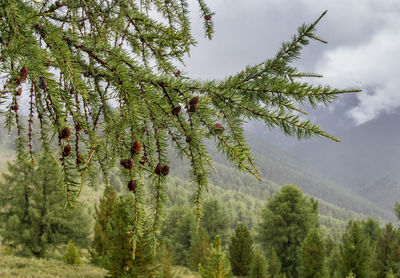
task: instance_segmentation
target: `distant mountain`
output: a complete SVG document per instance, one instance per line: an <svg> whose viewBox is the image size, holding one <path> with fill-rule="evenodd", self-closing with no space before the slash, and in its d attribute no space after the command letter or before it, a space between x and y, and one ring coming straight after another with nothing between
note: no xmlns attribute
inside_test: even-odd
<svg viewBox="0 0 400 278"><path fill-rule="evenodd" d="M219 172L211 174L210 180L213 185L226 190L235 190L255 197L259 199L265 200L278 190L279 186L286 184L295 184L305 193L320 200L321 214L334 217L340 219L348 219L352 217L356 217L360 215L378 217L385 220L394 220L394 214L351 192L343 186L320 174L300 161L267 140L259 130L249 128L246 133L247 138L263 176L263 182L259 182L255 178L248 174L239 172L222 156L213 151L212 154L216 161L215 166ZM171 175L175 175L179 177L185 178L187 169L185 166L187 163L174 159L172 160Z"/></svg>
<svg viewBox="0 0 400 278"><path fill-rule="evenodd" d="M350 188L356 192L360 192L368 185L380 178L385 176L399 168L400 164L400 113L393 114L384 114L378 118L356 127L335 135L343 141L340 143L336 143L329 140L320 139L301 144L291 148L291 152L299 159L314 168L318 170L326 176L343 184Z"/></svg>
<svg viewBox="0 0 400 278"><path fill-rule="evenodd" d="M258 132L249 132L248 139L256 158L258 165L262 172L265 178L279 185L288 184L295 184L304 192L310 195L318 198L336 206L365 215L370 215L376 217L380 217L387 220L393 219L394 215L392 211L384 210L375 205L373 202L367 200L358 194L351 192L348 188L320 173L312 167L306 165L300 160L294 157L291 153L283 151L277 146L269 143L266 138L261 138Z"/></svg>
<svg viewBox="0 0 400 278"><path fill-rule="evenodd" d="M400 169L394 171L389 174L374 181L360 190L360 195L370 200L381 207L387 210L392 210L395 201L400 201Z"/></svg>

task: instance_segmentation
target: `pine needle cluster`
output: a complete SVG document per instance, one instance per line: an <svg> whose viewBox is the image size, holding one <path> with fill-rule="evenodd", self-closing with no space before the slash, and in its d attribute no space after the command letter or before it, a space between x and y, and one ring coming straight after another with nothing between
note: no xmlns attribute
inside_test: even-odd
<svg viewBox="0 0 400 278"><path fill-rule="evenodd" d="M213 165L204 140L213 140L218 148L237 168L247 171L260 179L260 173L244 137L243 125L247 120L262 119L268 127L278 127L287 135L308 138L315 135L337 140L315 124L298 116L307 113L298 107L304 104L329 104L337 95L358 90L341 90L322 85L314 85L300 80L304 77L319 77L314 74L301 72L290 63L299 58L301 49L312 40L324 41L316 36L315 28L325 12L314 23L301 25L292 40L283 44L275 56L224 79L203 81L189 78L180 69L186 56L197 43L191 32L188 0L85 0L38 0L34 1L4 0L0 2L0 72L2 84L0 99L4 106L5 122L8 128L17 128L19 153L29 149L30 155L37 150L32 142L37 136L43 149L57 148L63 170L67 199L70 203L80 194L83 178L88 174L97 175L100 169L107 178L110 169L119 164L129 190L135 195L134 202L135 210L140 211L145 180L151 180L153 198L154 232L159 231L160 215L165 194L165 181L169 171L167 151L171 147L191 165L190 173L194 188L194 202L197 207L197 220L201 212L201 198ZM212 39L214 14L204 0L198 0L198 8L203 19L206 38ZM134 218L133 228L140 224L139 218Z"/></svg>

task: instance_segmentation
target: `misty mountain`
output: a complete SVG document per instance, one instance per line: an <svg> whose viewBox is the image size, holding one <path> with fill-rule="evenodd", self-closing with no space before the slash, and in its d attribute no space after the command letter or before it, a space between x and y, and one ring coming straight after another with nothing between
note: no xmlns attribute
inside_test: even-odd
<svg viewBox="0 0 400 278"><path fill-rule="evenodd" d="M257 165L262 173L263 182L259 182L255 178L248 174L240 172L236 169L221 155L214 151L210 142L211 155L214 157L217 173L211 173L210 180L213 185L226 190L234 190L265 200L278 190L279 186L286 184L295 184L305 193L320 200L321 214L335 217L341 219L346 219L360 215L377 217L386 220L394 220L394 214L391 210L387 210L377 206L371 202L349 190L341 184L326 177L297 159L290 153L283 150L278 146L269 142L269 137L260 129L249 126L246 131L246 136L253 153L256 159ZM187 178L187 171L186 163L172 158L171 165L171 174L183 178Z"/></svg>
<svg viewBox="0 0 400 278"><path fill-rule="evenodd" d="M400 113L393 114L383 114L378 118L348 130L335 134L343 142L339 143L324 139L319 139L296 145L289 150L300 160L319 171L324 175L346 186L356 192L362 192L367 186L371 187L374 182L378 179L386 176L398 169L400 165L400 129L398 128L400 119ZM392 194L392 192L387 192L387 194Z"/></svg>
<svg viewBox="0 0 400 278"><path fill-rule="evenodd" d="M320 173L312 167L306 165L300 160L293 156L292 154L281 149L276 145L268 142L265 137L259 135L258 131L248 132L248 140L254 154L259 167L263 174L263 177L279 185L288 184L295 184L304 192L319 199L335 205L361 214L381 217L384 219L391 219L394 215L391 209L384 211L376 206L373 202L367 200L358 194L351 191L340 183Z"/></svg>
<svg viewBox="0 0 400 278"><path fill-rule="evenodd" d="M366 186L360 190L360 195L370 200L374 203L387 210L392 209L394 202L400 200L400 170L395 170L389 174L377 179L370 184Z"/></svg>

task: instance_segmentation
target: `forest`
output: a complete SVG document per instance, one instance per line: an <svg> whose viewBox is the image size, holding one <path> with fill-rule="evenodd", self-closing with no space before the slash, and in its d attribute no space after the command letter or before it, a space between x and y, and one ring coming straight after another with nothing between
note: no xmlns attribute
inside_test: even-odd
<svg viewBox="0 0 400 278"><path fill-rule="evenodd" d="M282 139L273 145L261 130L278 130L282 136L298 140L318 138L340 145L341 139L320 126L313 113L322 107L332 108L336 100L364 93L359 87L335 82L327 84L320 74L307 71L297 64L305 47L311 43L328 44L316 31L328 12L322 10L310 21L299 26L294 35L282 43L270 58L263 58L221 78L197 78L189 73L185 65L199 42L211 41L216 33L215 19L219 16L212 9L213 1L199 0L36 0L0 0L0 122L5 126L0 131L0 277L191 277L214 278L233 277L274 278L320 277L351 278L400 277L400 202L374 201L372 182L382 180L370 173L371 177L351 186L342 181L355 175L332 176L334 169L320 165L328 174L315 170L301 159L301 150L296 157L281 148ZM192 21L195 8L202 27L203 40L195 36ZM309 161L321 159L317 156L331 148L316 144ZM386 187L394 188L389 178Z"/></svg>
<svg viewBox="0 0 400 278"><path fill-rule="evenodd" d="M64 268L63 264L73 267L62 277L102 277L107 274L115 277L398 277L400 256L400 231L397 224L349 214L340 219L321 215L319 209L319 200L309 197L294 185L285 185L274 189L270 196L266 191L264 200L244 193L226 183L224 188L211 185L208 196L203 203L203 215L197 228L196 223L195 209L192 205L190 184L175 175L168 184L165 214L155 250L152 235L152 211L145 205L143 211L143 236L137 240L135 256L131 256L133 247L129 239L131 231L129 227L137 212L132 209L134 201L132 190L122 184L116 172L107 186L99 179L93 181L93 186L82 192L82 198L85 202L65 211L65 196L58 184L62 172L59 167L55 167L51 157L43 155L35 165L28 160L9 163L0 186L0 201L2 208L0 233L2 241L0 256L2 275L27 277L33 270L42 272L43 277L51 277ZM397 205L396 212L400 213Z"/></svg>

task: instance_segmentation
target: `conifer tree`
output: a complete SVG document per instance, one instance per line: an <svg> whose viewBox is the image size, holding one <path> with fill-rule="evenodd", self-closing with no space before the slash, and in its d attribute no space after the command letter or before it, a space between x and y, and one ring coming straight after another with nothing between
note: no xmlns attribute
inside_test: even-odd
<svg viewBox="0 0 400 278"><path fill-rule="evenodd" d="M200 218L202 193L207 186L208 175L213 166L204 142L207 138L214 141L218 149L238 168L249 172L259 178L259 172L244 137L243 126L246 120L257 119L263 120L267 126L280 128L286 135L302 138L317 136L338 140L310 121L301 119L299 114L307 114L298 107L307 103L315 107L321 103L327 105L338 95L358 90L342 90L303 81L302 77L319 77L319 75L301 72L290 63L299 58L302 48L312 40L324 41L315 35L315 28L325 12L314 23L301 25L291 41L284 43L274 56L224 79L206 81L191 79L180 69L184 58L196 43L189 22L189 0L106 1L94 0L83 1L51 0L26 1L20 0L5 0L0 3L0 52L0 73L3 86L0 101L7 101L5 122L8 128L16 127L18 135L18 153L26 149L31 153L35 152L32 141L37 133L43 148L51 148L56 144L63 169L67 200L69 204L80 194L80 180L89 174L96 175L100 169L107 179L110 169L119 163L125 180L135 195L135 208L143 203L144 177L149 176L152 186L153 234L157 234L163 203L166 177L169 172L167 150L170 145L191 165L190 175L194 185L194 202L196 206L196 219ZM206 36L211 39L213 32L213 13L204 0L198 0ZM142 220L134 218L131 235L136 242ZM23 96L30 100L27 104L22 101Z"/></svg>
<svg viewBox="0 0 400 278"><path fill-rule="evenodd" d="M242 223L239 223L234 233L231 238L231 242L229 246L229 258L231 265L232 269L232 273L237 276L247 276L250 266L252 259L252 247L253 241L246 225Z"/></svg>
<svg viewBox="0 0 400 278"><path fill-rule="evenodd" d="M304 240L298 252L299 259L299 263L298 272L300 278L317 278L326 276L325 261L325 248L324 243L319 231L316 229L311 229L310 231Z"/></svg>
<svg viewBox="0 0 400 278"><path fill-rule="evenodd" d="M327 265L328 277L332 277L334 278L341 277L339 273L339 270L341 262L340 255L340 251L338 246L336 246L331 252L327 260Z"/></svg>
<svg viewBox="0 0 400 278"><path fill-rule="evenodd" d="M158 259L160 262L160 278L172 278L174 277L172 269L172 264L173 260L171 251L170 251L167 246L164 242L160 245L158 253Z"/></svg>
<svg viewBox="0 0 400 278"><path fill-rule="evenodd" d="M368 217L367 219L361 222L363 232L368 240L371 246L375 246L380 236L381 230L379 223L379 222L371 217Z"/></svg>
<svg viewBox="0 0 400 278"><path fill-rule="evenodd" d="M81 247L86 247L88 243L89 229L89 217L86 210L77 204L74 208L65 208L66 200L62 183L62 177L60 169L49 154L45 154L33 161L25 159L21 156L17 157L16 161L8 164L8 173L3 173L3 178L0 185L0 231L4 243L12 247L17 254L28 256L44 257L47 252L61 244L66 244L70 238Z"/></svg>
<svg viewBox="0 0 400 278"><path fill-rule="evenodd" d="M106 263L104 267L109 271L112 277L137 277L144 278L149 277L154 277L159 274L159 264L156 259L154 250L154 246L151 234L151 225L148 221L141 226L145 229L137 232L139 236L137 241L133 241L131 236L133 219L137 217L139 213L146 213L143 211L135 211L134 206L135 201L133 194L126 194L118 197L113 207L109 222L109 226L106 231L109 244L106 247L105 261ZM149 219L147 215L141 219ZM136 248L136 252L132 251Z"/></svg>
<svg viewBox="0 0 400 278"><path fill-rule="evenodd" d="M377 245L377 261L376 265L377 269L377 278L385 278L388 274L390 270L395 273L399 273L400 269L400 255L399 251L400 237L399 232L389 222L381 232Z"/></svg>
<svg viewBox="0 0 400 278"><path fill-rule="evenodd" d="M351 273L358 278L367 278L372 277L372 270L370 265L371 261L371 254L373 250L369 245L369 241L363 232L362 227L360 223L356 221L350 221L345 233L344 234L340 245L339 272L343 277Z"/></svg>
<svg viewBox="0 0 400 278"><path fill-rule="evenodd" d="M249 267L249 271L248 276L251 278L269 278L268 271L268 264L265 257L262 253L257 250L256 250L253 255L251 263Z"/></svg>
<svg viewBox="0 0 400 278"><path fill-rule="evenodd" d="M282 265L281 271L289 277L297 277L297 268L299 264L297 255L297 251L310 229L315 228L318 224L318 203L312 199L308 200L296 186L292 185L285 185L267 203L266 207L262 210L262 220L258 228L258 240L267 254L271 254L272 250L274 249Z"/></svg>
<svg viewBox="0 0 400 278"><path fill-rule="evenodd" d="M175 232L172 236L172 244L175 256L175 260L181 265L190 267L191 263L191 246L195 233L195 218L192 210L186 210L180 219L176 222Z"/></svg>
<svg viewBox="0 0 400 278"><path fill-rule="evenodd" d="M63 260L64 258L65 263L72 265L80 265L81 262L79 252L72 240L70 240L67 245L67 249L65 254L64 255Z"/></svg>
<svg viewBox="0 0 400 278"><path fill-rule="evenodd" d="M271 278L280 278L281 276L281 263L274 249L273 249L269 258L268 269Z"/></svg>
<svg viewBox="0 0 400 278"><path fill-rule="evenodd" d="M387 278L395 278L395 276L392 270L393 269L389 269L389 271L388 271L386 276L384 277Z"/></svg>
<svg viewBox="0 0 400 278"><path fill-rule="evenodd" d="M206 232L202 229L200 229L197 234L195 234L192 240L190 248L191 256L191 267L194 271L198 271L198 268L199 264L203 264L204 266L205 260L209 255L209 249L210 245L208 236Z"/></svg>
<svg viewBox="0 0 400 278"><path fill-rule="evenodd" d="M95 207L94 221L94 236L92 244L91 257L91 261L96 264L104 266L105 264L104 260L109 247L112 243L110 242L108 230L110 226L110 222L112 218L113 212L113 208L117 200L117 193L115 189L110 186L106 186L104 190L103 195L100 199L98 206Z"/></svg>
<svg viewBox="0 0 400 278"><path fill-rule="evenodd" d="M218 236L217 236L214 241L210 249L210 253L205 262L204 265L202 264L199 265L199 271L202 278L223 278L232 277L230 264L225 252L221 249L221 242Z"/></svg>
<svg viewBox="0 0 400 278"><path fill-rule="evenodd" d="M229 226L230 221L227 213L221 205L217 199L209 199L204 202L203 207L203 214L201 223L200 227L206 231L211 241L213 241L218 234L221 241L225 244L227 240L227 233Z"/></svg>

